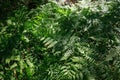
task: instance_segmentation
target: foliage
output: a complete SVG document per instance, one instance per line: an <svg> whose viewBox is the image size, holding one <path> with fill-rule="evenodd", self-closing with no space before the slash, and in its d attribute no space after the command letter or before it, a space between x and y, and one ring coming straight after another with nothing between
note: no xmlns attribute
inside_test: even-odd
<svg viewBox="0 0 120 80"><path fill-rule="evenodd" d="M84 5L84 3L79 3L75 6L70 7L66 6L60 6L52 2L42 5L30 11L28 11L26 7L22 7L18 10L14 10L12 16L8 17L5 23L0 23L1 26L0 31L0 79L4 80L19 80L23 79L27 80L119 80L120 78L120 40L120 29L119 27L120 23L120 19L119 2L115 1L101 2L98 1L94 2L90 2Z"/></svg>
<svg viewBox="0 0 120 80"><path fill-rule="evenodd" d="M11 16L15 16L11 14L15 14L12 12L15 10L20 10L18 9L23 8L23 6L27 8L27 10L31 11L29 10L34 9L38 6L42 4L46 4L48 1L49 0L1 0L0 3L0 11L1 9L0 18L1 18L0 21L4 22L5 19L6 21L7 17ZM3 15L3 13L4 13L4 14Z"/></svg>

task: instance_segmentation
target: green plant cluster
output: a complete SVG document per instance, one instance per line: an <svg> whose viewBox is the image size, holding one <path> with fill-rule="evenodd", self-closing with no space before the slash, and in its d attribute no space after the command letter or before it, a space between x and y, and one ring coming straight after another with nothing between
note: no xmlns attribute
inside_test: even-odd
<svg viewBox="0 0 120 80"><path fill-rule="evenodd" d="M0 11L1 9L0 14L0 21L1 21L5 22L3 21L7 19L7 17L11 16L15 16L13 14L15 13L11 13L15 10L19 10L19 8L24 7L28 8L26 9L30 11L32 9L33 9L42 4L45 4L49 1L47 0L0 0Z"/></svg>
<svg viewBox="0 0 120 80"><path fill-rule="evenodd" d="M41 5L35 9L28 11L26 7L21 7L17 10L14 10L12 16L9 16L4 23L0 21L0 79L3 80L120 80L120 13L120 5L119 1L109 1L102 3L91 3L92 6L88 6L81 7L79 6L81 3L75 7L62 7L52 2L48 2L47 4Z"/></svg>

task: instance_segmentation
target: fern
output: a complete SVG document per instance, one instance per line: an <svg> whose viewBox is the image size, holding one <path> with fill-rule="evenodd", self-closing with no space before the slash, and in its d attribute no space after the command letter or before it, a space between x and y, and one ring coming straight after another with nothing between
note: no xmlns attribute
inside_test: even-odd
<svg viewBox="0 0 120 80"><path fill-rule="evenodd" d="M1 56L0 61L0 75L0 79L11 80L19 79L32 80L89 80L111 80L111 79L115 80L119 80L120 70L120 54L119 56L120 51L119 42L120 44L119 29L119 3L115 1L107 1L96 1L92 2L88 1L83 1L80 3L78 2L75 6L67 7L65 6L61 7L56 4L52 2L42 5L36 9L30 11L26 16L25 20L22 21L23 14L20 9L16 15L15 19L11 18L6 21L7 25L0 24L2 26L7 26L1 28L0 37L0 52L5 53L3 52L11 53L11 55L6 57Z"/></svg>

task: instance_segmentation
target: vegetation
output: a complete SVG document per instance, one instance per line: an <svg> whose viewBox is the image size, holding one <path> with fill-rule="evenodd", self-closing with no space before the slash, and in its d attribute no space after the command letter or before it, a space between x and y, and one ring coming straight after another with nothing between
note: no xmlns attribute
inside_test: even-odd
<svg viewBox="0 0 120 80"><path fill-rule="evenodd" d="M0 25L0 80L120 80L120 13L120 4L119 0L103 1L105 0L99 1L92 1L94 2L85 1L79 2L74 5L65 5L61 6L51 1L45 3L44 0L39 0L42 2L40 3L36 0L35 7L29 7L27 2L23 0L18 0L17 2L6 0L10 2L7 3L0 1L3 5L0 7L2 11L9 10L7 14L0 13L1 16ZM13 8L7 6L13 6L12 3L19 7Z"/></svg>

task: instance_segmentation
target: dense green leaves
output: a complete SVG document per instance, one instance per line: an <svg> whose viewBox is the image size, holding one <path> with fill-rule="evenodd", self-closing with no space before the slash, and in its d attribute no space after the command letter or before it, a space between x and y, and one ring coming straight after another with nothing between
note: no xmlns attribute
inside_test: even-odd
<svg viewBox="0 0 120 80"><path fill-rule="evenodd" d="M82 1L81 3L77 3L76 6L70 6L72 7L64 6L60 6L55 3L51 2L47 3L48 4L41 5L35 9L28 11L26 7L22 7L17 10L13 10L12 15L8 17L5 21L0 22L0 79L3 80L41 80L119 80L120 78L120 40L120 32L119 30L120 20L119 1L107 1L109 2L104 1L98 2L100 1L90 2Z"/></svg>

